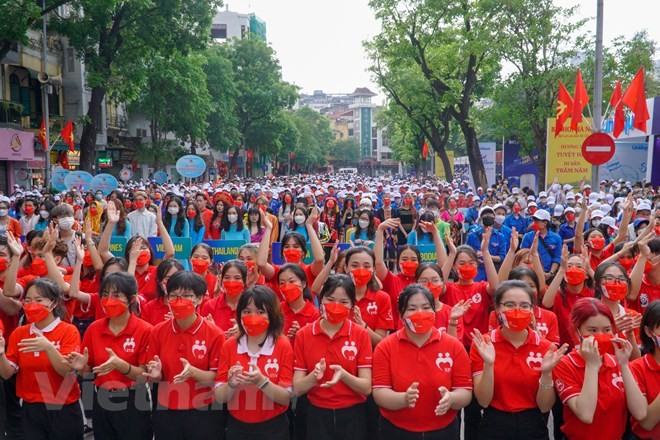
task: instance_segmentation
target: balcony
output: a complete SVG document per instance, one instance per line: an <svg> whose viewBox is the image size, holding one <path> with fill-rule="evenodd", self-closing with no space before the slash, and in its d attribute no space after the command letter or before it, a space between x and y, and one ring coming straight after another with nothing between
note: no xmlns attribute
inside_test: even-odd
<svg viewBox="0 0 660 440"><path fill-rule="evenodd" d="M126 116L114 113L108 113L106 120L108 129L112 130L112 129L120 131L128 131L128 124Z"/></svg>
<svg viewBox="0 0 660 440"><path fill-rule="evenodd" d="M12 101L0 100L0 123L7 124L15 124L20 127L22 127L23 123L22 119L23 105Z"/></svg>

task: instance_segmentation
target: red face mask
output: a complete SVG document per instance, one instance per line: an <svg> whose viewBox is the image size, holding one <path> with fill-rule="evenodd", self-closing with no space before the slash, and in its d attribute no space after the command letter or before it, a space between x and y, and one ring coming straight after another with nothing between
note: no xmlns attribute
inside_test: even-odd
<svg viewBox="0 0 660 440"><path fill-rule="evenodd" d="M132 207L132 203L130 201L126 201L125 203L125 207L126 209L130 209Z"/></svg>
<svg viewBox="0 0 660 440"><path fill-rule="evenodd" d="M605 241L604 238L600 237L594 237L589 240L592 249L598 251L603 249L605 245Z"/></svg>
<svg viewBox="0 0 660 440"><path fill-rule="evenodd" d="M222 283L224 289L226 293L229 297L235 297L240 295L244 289L244 285L242 281L236 280L224 280Z"/></svg>
<svg viewBox="0 0 660 440"><path fill-rule="evenodd" d="M162 194L156 193L154 196L154 197L156 200L160 200L162 196L160 195Z"/></svg>
<svg viewBox="0 0 660 440"><path fill-rule="evenodd" d="M611 281L602 284L603 295L609 299L613 301L620 301L625 298L628 292L628 285L625 283L621 283L617 281Z"/></svg>
<svg viewBox="0 0 660 440"><path fill-rule="evenodd" d="M92 202L93 200L93 198L91 197L87 197L86 200L88 204Z"/></svg>
<svg viewBox="0 0 660 440"><path fill-rule="evenodd" d="M431 311L420 311L412 314L405 318L405 321L409 329L413 332L417 334L424 334L431 330L434 326L435 322L435 313Z"/></svg>
<svg viewBox="0 0 660 440"><path fill-rule="evenodd" d="M284 199L285 203L290 204L292 202L292 198L288 196L287 195Z"/></svg>
<svg viewBox="0 0 660 440"><path fill-rule="evenodd" d="M194 272L201 275L202 274L206 273L210 265L210 261L199 258L191 259L191 263L193 271Z"/></svg>
<svg viewBox="0 0 660 440"><path fill-rule="evenodd" d="M145 204L145 202L143 201L135 201L134 204L134 209L138 209L137 210L144 208Z"/></svg>
<svg viewBox="0 0 660 440"><path fill-rule="evenodd" d="M142 250L144 251L141 251L138 257L136 262L137 266L143 266L149 264L151 257L150 251L146 250Z"/></svg>
<svg viewBox="0 0 660 440"><path fill-rule="evenodd" d="M339 303L327 303L323 305L323 316L329 323L334 324L339 324L344 322L348 317L351 311L349 308Z"/></svg>
<svg viewBox="0 0 660 440"><path fill-rule="evenodd" d="M362 287L367 285L372 278L373 274L373 271L363 268L359 268L351 271L353 278L356 287Z"/></svg>
<svg viewBox="0 0 660 440"><path fill-rule="evenodd" d="M30 215L34 213L34 207L32 206L25 206L24 210L27 215Z"/></svg>
<svg viewBox="0 0 660 440"><path fill-rule="evenodd" d="M449 207L452 209L455 209L457 205L457 203L453 201L449 203Z"/></svg>
<svg viewBox="0 0 660 440"><path fill-rule="evenodd" d="M283 254L286 262L288 263L292 263L299 264L303 257L303 254L301 250L297 249L287 249L283 251Z"/></svg>
<svg viewBox="0 0 660 440"><path fill-rule="evenodd" d="M32 262L30 268L32 275L39 277L43 277L47 275L48 271L48 269L46 264L44 260L40 258L35 258Z"/></svg>
<svg viewBox="0 0 660 440"><path fill-rule="evenodd" d="M267 331L269 324L269 320L265 316L261 315L246 315L241 318L242 325L248 335L254 337L260 335L266 331Z"/></svg>
<svg viewBox="0 0 660 440"><path fill-rule="evenodd" d="M295 301L302 296L302 288L295 284L287 283L279 286L280 291L284 296L286 301L290 303Z"/></svg>
<svg viewBox="0 0 660 440"><path fill-rule="evenodd" d="M8 265L7 261L3 258L0 258L0 272L4 272L7 269Z"/></svg>
<svg viewBox="0 0 660 440"><path fill-rule="evenodd" d="M537 207L533 207L533 206L528 208L530 214L534 214L537 210Z"/></svg>
<svg viewBox="0 0 660 440"><path fill-rule="evenodd" d="M431 293L432 293L433 297L437 299L441 295L443 287L442 285L439 285L429 282L423 284L423 286L427 287Z"/></svg>
<svg viewBox="0 0 660 440"><path fill-rule="evenodd" d="M332 209L336 206L335 205L334 201L328 201L327 203L327 207L331 209Z"/></svg>
<svg viewBox="0 0 660 440"><path fill-rule="evenodd" d="M530 325L532 318L531 311L526 311L518 309L508 310L501 313L503 324L504 326L512 331L517 332L523 331L525 329Z"/></svg>
<svg viewBox="0 0 660 440"><path fill-rule="evenodd" d="M34 323L40 322L48 317L50 312L43 303L31 302L27 304L23 304L23 308L26 317L29 322Z"/></svg>
<svg viewBox="0 0 660 440"><path fill-rule="evenodd" d="M90 252L85 250L84 255L82 262L83 266L87 267L91 267L93 264L93 263Z"/></svg>
<svg viewBox="0 0 660 440"><path fill-rule="evenodd" d="M513 210L515 213L519 213L521 211L521 207L517 205L515 205L513 206Z"/></svg>
<svg viewBox="0 0 660 440"><path fill-rule="evenodd" d="M391 200L389 199L385 199L384 201L383 199L384 206L391 206Z"/></svg>
<svg viewBox="0 0 660 440"><path fill-rule="evenodd" d="M189 210L188 212L187 210L187 216L189 220L195 219L196 215L196 212L194 211Z"/></svg>
<svg viewBox="0 0 660 440"><path fill-rule="evenodd" d="M567 221L572 222L573 222L575 218L575 214L571 213L567 213L566 216Z"/></svg>
<svg viewBox="0 0 660 440"><path fill-rule="evenodd" d="M266 212L267 207L265 206L267 205L258 205L258 207L257 207L262 213L265 212Z"/></svg>
<svg viewBox="0 0 660 440"><path fill-rule="evenodd" d="M95 207L91 207L89 211L92 216L96 216L98 213L97 209Z"/></svg>
<svg viewBox="0 0 660 440"><path fill-rule="evenodd" d="M585 189L584 192L587 197L590 195L591 191L590 189Z"/></svg>
<svg viewBox="0 0 660 440"><path fill-rule="evenodd" d="M248 269L248 273L249 272L254 268L256 267L256 263L252 261L249 261L245 260L244 262L246 265Z"/></svg>
<svg viewBox="0 0 660 440"><path fill-rule="evenodd" d="M187 318L195 312L195 307L194 303L190 300L183 298L179 298L168 302L171 311L173 316L177 320L181 320Z"/></svg>
<svg viewBox="0 0 660 440"><path fill-rule="evenodd" d="M458 272L459 270L459 275L461 279L469 281L473 280L476 276L478 272L478 268L475 266L467 264L464 265L459 267Z"/></svg>
<svg viewBox="0 0 660 440"><path fill-rule="evenodd" d="M619 258L618 263L627 271L625 272L630 272L634 266L636 260L631 258Z"/></svg>
<svg viewBox="0 0 660 440"><path fill-rule="evenodd" d="M532 225L532 229L534 232L538 232L538 231L542 230L542 228L541 224L537 222L533 222Z"/></svg>
<svg viewBox="0 0 660 440"><path fill-rule="evenodd" d="M128 305L118 299L114 298L103 298L101 301L104 313L109 318L113 318L121 315L128 309Z"/></svg>
<svg viewBox="0 0 660 440"><path fill-rule="evenodd" d="M604 334L594 334L590 336L593 336L598 345L598 350L601 356L608 354L614 355L615 353L614 347L612 341L611 341L614 336L613 334L606 333Z"/></svg>
<svg viewBox="0 0 660 440"><path fill-rule="evenodd" d="M419 263L414 261L406 261L400 263L401 268L403 273L406 277L414 277L416 271L419 265Z"/></svg>
<svg viewBox="0 0 660 440"><path fill-rule="evenodd" d="M585 281L586 277L585 271L578 267L572 266L567 269L565 275L566 281L569 285L574 286L579 285Z"/></svg>
<svg viewBox="0 0 660 440"><path fill-rule="evenodd" d="M73 202L73 199L70 197L66 199L67 203L70 204Z"/></svg>
<svg viewBox="0 0 660 440"><path fill-rule="evenodd" d="M655 226L653 230L655 235L658 237L660 236L660 226Z"/></svg>

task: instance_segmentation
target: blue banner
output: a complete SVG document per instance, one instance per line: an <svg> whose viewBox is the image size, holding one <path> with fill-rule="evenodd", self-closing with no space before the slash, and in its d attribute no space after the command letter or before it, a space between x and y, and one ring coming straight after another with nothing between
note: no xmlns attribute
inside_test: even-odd
<svg viewBox="0 0 660 440"><path fill-rule="evenodd" d="M236 259L237 259L240 247L244 245L246 241L240 240L205 240L204 242L212 248L213 252L213 261L216 263L221 263Z"/></svg>
<svg viewBox="0 0 660 440"><path fill-rule="evenodd" d="M74 188L78 189L82 191L89 190L91 189L91 184L93 177L90 173L83 171L75 171L70 173L65 177L64 182L66 189L70 190Z"/></svg>
<svg viewBox="0 0 660 440"><path fill-rule="evenodd" d="M116 178L109 174L100 174L95 176L94 176L91 182L91 189L96 192L97 191L101 191L104 196L109 195L112 191L116 190L118 186L118 182Z"/></svg>
<svg viewBox="0 0 660 440"><path fill-rule="evenodd" d="M206 168L206 164L204 160L200 157L195 155L187 155L182 157L177 161L176 165L176 169L179 174L184 177L189 178L195 178L200 176L205 173Z"/></svg>
<svg viewBox="0 0 660 440"><path fill-rule="evenodd" d="M538 159L538 153L535 149L531 155L521 153L521 145L513 143L505 143L503 150L503 178L508 180L508 188L517 187L522 188L526 186L536 192L538 189L538 167L534 161Z"/></svg>
<svg viewBox="0 0 660 440"><path fill-rule="evenodd" d="M182 238L171 237L173 243L175 252L174 259L187 260L190 258L192 246L190 237ZM165 254L164 246L161 237L149 237L148 240L154 251L154 259L163 259Z"/></svg>
<svg viewBox="0 0 660 440"><path fill-rule="evenodd" d="M65 183L65 179L70 172L71 171L63 169L59 169L54 171L52 175L52 180L51 184L56 190L61 191L66 191L67 187Z"/></svg>
<svg viewBox="0 0 660 440"><path fill-rule="evenodd" d="M126 245L128 240L123 237L112 236L110 242L110 246L109 250L112 255L120 258L124 258L125 254Z"/></svg>
<svg viewBox="0 0 660 440"><path fill-rule="evenodd" d="M437 256L436 251L434 245L418 245L416 246L419 251L421 255L422 261L419 263L427 263L425 262L437 263ZM399 247L399 253L401 248Z"/></svg>
<svg viewBox="0 0 660 440"><path fill-rule="evenodd" d="M153 178L156 183L160 184L164 184L168 181L168 176L166 172L162 171L157 171L153 174Z"/></svg>

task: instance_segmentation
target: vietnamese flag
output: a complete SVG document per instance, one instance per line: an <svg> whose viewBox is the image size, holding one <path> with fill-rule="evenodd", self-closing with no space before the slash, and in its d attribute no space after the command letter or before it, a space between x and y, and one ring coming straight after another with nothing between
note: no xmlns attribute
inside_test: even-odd
<svg viewBox="0 0 660 440"><path fill-rule="evenodd" d="M559 90L557 102L557 108L556 110L557 114L556 118L555 137L559 135L563 130L565 123L571 114L572 109L573 105L573 100L570 94L561 81L559 81Z"/></svg>
<svg viewBox="0 0 660 440"><path fill-rule="evenodd" d="M70 168L68 158L68 152L66 151L61 151L58 156L58 162L62 167L62 168L66 170L70 170Z"/></svg>
<svg viewBox="0 0 660 440"><path fill-rule="evenodd" d="M41 144L44 151L47 152L49 147L47 138L46 133L46 124L45 119L42 118L42 122L41 124L39 133L38 138L39 143Z"/></svg>
<svg viewBox="0 0 660 440"><path fill-rule="evenodd" d="M588 104L589 98L588 94L582 79L581 70L578 68L576 80L575 91L573 98L573 104L571 118L571 124L570 126L571 130L577 131L578 124L582 121L582 112L585 106Z"/></svg>
<svg viewBox="0 0 660 440"><path fill-rule="evenodd" d="M426 141L425 141L423 145L422 154L422 156L424 159L427 158L429 150L429 147Z"/></svg>
<svg viewBox="0 0 660 440"><path fill-rule="evenodd" d="M70 120L64 127L60 133L62 138L69 147L69 151L73 152L75 149L74 134L72 121Z"/></svg>
<svg viewBox="0 0 660 440"><path fill-rule="evenodd" d="M646 123L650 118L646 103L646 99L644 79L644 71L641 67L633 80L624 94L622 99L623 103L633 111L634 115L634 119L633 126L639 130L645 132L646 130Z"/></svg>
<svg viewBox="0 0 660 440"><path fill-rule="evenodd" d="M614 110L614 116L613 137L617 139L624 130L625 122L625 118L622 97L621 81L618 79L612 94L610 101L610 105Z"/></svg>

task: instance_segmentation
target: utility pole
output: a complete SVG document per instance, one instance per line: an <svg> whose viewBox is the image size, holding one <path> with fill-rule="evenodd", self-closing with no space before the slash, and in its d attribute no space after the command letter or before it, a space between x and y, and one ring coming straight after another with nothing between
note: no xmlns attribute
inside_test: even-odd
<svg viewBox="0 0 660 440"><path fill-rule="evenodd" d="M604 0L597 0L596 33L596 38L594 80L594 94L593 132L602 132L602 88L603 52L603 18ZM591 181L592 191L599 187L598 175L599 169L599 165L592 165L592 177Z"/></svg>
<svg viewBox="0 0 660 440"><path fill-rule="evenodd" d="M48 94L50 86L50 81L49 81L42 84L43 105L43 114L45 129L46 130L45 137L47 145L47 151L45 151L45 168L44 191L50 191L50 171L51 166L50 161L50 142L49 119L49 99ZM45 13L46 7L46 1L42 0L42 72L47 73L47 18Z"/></svg>

